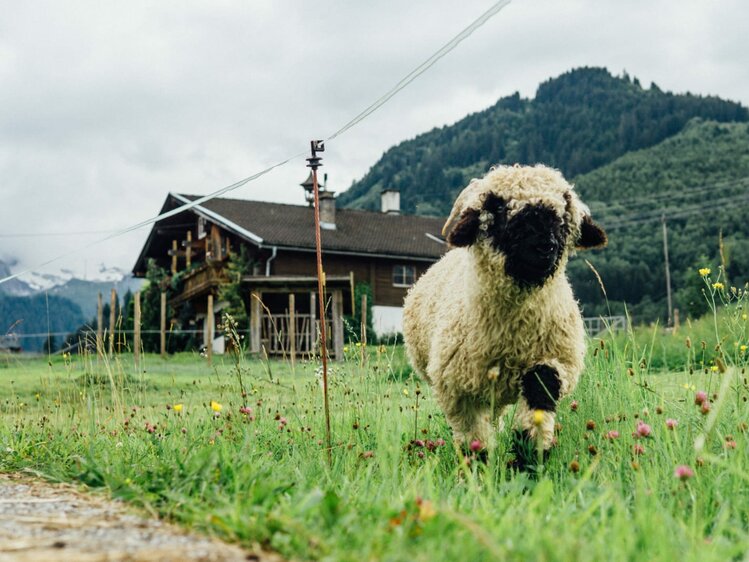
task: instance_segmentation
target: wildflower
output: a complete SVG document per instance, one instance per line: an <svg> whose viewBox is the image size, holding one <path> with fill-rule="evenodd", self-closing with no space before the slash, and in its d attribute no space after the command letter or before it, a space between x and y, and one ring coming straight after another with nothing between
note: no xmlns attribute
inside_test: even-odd
<svg viewBox="0 0 749 562"><path fill-rule="evenodd" d="M719 369L717 365L714 365L710 367L710 370L713 372L718 372Z"/></svg>
<svg viewBox="0 0 749 562"><path fill-rule="evenodd" d="M422 440L420 439L416 439L411 442L415 447L419 447L420 448L425 446L425 442Z"/></svg>
<svg viewBox="0 0 749 562"><path fill-rule="evenodd" d="M570 405L571 410L573 411L577 411L578 407L578 402L577 400L573 400Z"/></svg>
<svg viewBox="0 0 749 562"><path fill-rule="evenodd" d="M576 460L574 460L569 463L569 470L574 473L575 473L579 472L580 468L580 463Z"/></svg>
<svg viewBox="0 0 749 562"><path fill-rule="evenodd" d="M481 450L483 448L480 440L476 439L470 443L470 449L472 452L476 452Z"/></svg>
<svg viewBox="0 0 749 562"><path fill-rule="evenodd" d="M590 446L589 444L588 450L589 454L593 456L597 455L598 452L596 447L595 446L591 444Z"/></svg>
<svg viewBox="0 0 749 562"><path fill-rule="evenodd" d="M441 446L445 446L446 444L445 440L441 438L439 438L435 441L435 445L439 447Z"/></svg>
<svg viewBox="0 0 749 562"><path fill-rule="evenodd" d="M675 430L678 424L677 420L669 418L665 421L666 427L670 430Z"/></svg>
<svg viewBox="0 0 749 562"><path fill-rule="evenodd" d="M427 500L423 500L417 503L419 507L419 519L422 521L427 521L431 519L437 515L437 512L433 505L431 501Z"/></svg>
<svg viewBox="0 0 749 562"><path fill-rule="evenodd" d="M172 408L175 412L179 413L181 412L183 408L183 404L179 403L181 404L176 404L172 406Z"/></svg>
<svg viewBox="0 0 749 562"><path fill-rule="evenodd" d="M695 404L697 405L701 405L708 400L707 393L704 391L699 391L695 393Z"/></svg>
<svg viewBox="0 0 749 562"><path fill-rule="evenodd" d="M595 422L592 420L588 420L586 423L586 429L590 430L594 430L596 426Z"/></svg>
<svg viewBox="0 0 749 562"><path fill-rule="evenodd" d="M720 282L716 282L712 284L712 287L717 290L723 290L724 288L724 284Z"/></svg>
<svg viewBox="0 0 749 562"><path fill-rule="evenodd" d="M345 345L343 349L344 353L348 353L349 352L349 348L350 347L346 346Z"/></svg>
<svg viewBox="0 0 749 562"><path fill-rule="evenodd" d="M705 400L701 405L701 414L706 415L710 412L711 408L711 403L707 400Z"/></svg>
<svg viewBox="0 0 749 562"><path fill-rule="evenodd" d="M742 320L747 320L748 317L749 319L749 316L745 313L743 313L742 316Z"/></svg>
<svg viewBox="0 0 749 562"><path fill-rule="evenodd" d="M688 466L684 465L680 465L675 468L674 476L680 480L685 481L693 477L695 472Z"/></svg>
<svg viewBox="0 0 749 562"><path fill-rule="evenodd" d="M219 403L215 401L211 400L210 405L210 406L213 411L217 413L221 411L223 407L222 404Z"/></svg>
<svg viewBox="0 0 749 562"><path fill-rule="evenodd" d="M704 277L708 276L711 272L710 268L700 268L698 271L700 276Z"/></svg>
<svg viewBox="0 0 749 562"><path fill-rule="evenodd" d="M244 415L249 416L251 416L253 412L252 409L246 406L243 406L239 408L239 412Z"/></svg>
<svg viewBox="0 0 749 562"><path fill-rule="evenodd" d="M533 416L533 421L534 425L539 426L543 423L544 419L544 412L538 409L534 411Z"/></svg>
<svg viewBox="0 0 749 562"><path fill-rule="evenodd" d="M641 421L639 421L637 425L635 437L649 437L651 433L651 426Z"/></svg>
<svg viewBox="0 0 749 562"><path fill-rule="evenodd" d="M739 348L742 354L746 352L748 348L747 345L741 345Z"/></svg>
<svg viewBox="0 0 749 562"><path fill-rule="evenodd" d="M361 455L362 458L366 459L370 458L374 456L374 452L370 450L366 451L364 451Z"/></svg>
<svg viewBox="0 0 749 562"><path fill-rule="evenodd" d="M633 447L633 453L636 455L641 455L645 454L645 450L644 446L638 443L636 443Z"/></svg>
<svg viewBox="0 0 749 562"><path fill-rule="evenodd" d="M727 440L724 445L726 449L736 449L737 445L736 441L734 440Z"/></svg>
<svg viewBox="0 0 749 562"><path fill-rule="evenodd" d="M693 384L685 383L683 386L684 389L694 391L696 388L697 387Z"/></svg>
<svg viewBox="0 0 749 562"><path fill-rule="evenodd" d="M409 396L409 392L407 388L404 388L403 391L403 395L405 396Z"/></svg>
<svg viewBox="0 0 749 562"><path fill-rule="evenodd" d="M620 437L620 433L618 431L614 430L610 430L610 431L606 433L605 438L611 440L617 439Z"/></svg>

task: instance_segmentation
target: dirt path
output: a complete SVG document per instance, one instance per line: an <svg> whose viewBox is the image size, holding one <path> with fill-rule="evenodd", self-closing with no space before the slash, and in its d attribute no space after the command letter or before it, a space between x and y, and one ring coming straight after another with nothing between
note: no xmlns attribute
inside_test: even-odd
<svg viewBox="0 0 749 562"><path fill-rule="evenodd" d="M82 493L68 485L55 485L12 475L0 475L0 562L13 561L72 561L81 562L126 561L131 562L191 561L222 562L252 560L264 562L280 562L282 558L259 551L252 552L208 538L186 532L164 522L135 515L121 503Z"/></svg>

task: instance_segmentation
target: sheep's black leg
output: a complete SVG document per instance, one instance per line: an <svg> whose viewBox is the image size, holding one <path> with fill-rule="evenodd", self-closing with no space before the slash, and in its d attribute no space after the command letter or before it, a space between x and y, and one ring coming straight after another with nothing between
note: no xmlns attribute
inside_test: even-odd
<svg viewBox="0 0 749 562"><path fill-rule="evenodd" d="M534 409L554 412L556 408L556 403L560 396L561 382L557 371L552 367L541 364L532 368L523 375L521 382L521 391L530 409Z"/></svg>

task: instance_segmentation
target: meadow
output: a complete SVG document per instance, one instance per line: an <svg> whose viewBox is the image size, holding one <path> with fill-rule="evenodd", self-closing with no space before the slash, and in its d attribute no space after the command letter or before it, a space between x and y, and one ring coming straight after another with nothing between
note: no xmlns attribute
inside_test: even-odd
<svg viewBox="0 0 749 562"><path fill-rule="evenodd" d="M10 355L0 358L1 411L0 471L29 473L52 481L73 481L101 489L158 516L231 541L262 544L292 559L335 560L700 560L737 560L749 557L749 389L746 375L748 326L742 294L713 289L714 314L674 333L655 327L590 340L586 370L576 391L558 404L557 442L548 461L535 473L518 473L506 467L511 457L509 435L502 434L486 465L453 449L449 428L426 386L412 375L401 346L347 346L347 359L331 365L330 384L332 446L330 466L326 454L319 365L314 361L263 361L235 353L215 358L212 367L197 353L162 358L146 354L137 370L132 356L67 355L26 361Z"/></svg>

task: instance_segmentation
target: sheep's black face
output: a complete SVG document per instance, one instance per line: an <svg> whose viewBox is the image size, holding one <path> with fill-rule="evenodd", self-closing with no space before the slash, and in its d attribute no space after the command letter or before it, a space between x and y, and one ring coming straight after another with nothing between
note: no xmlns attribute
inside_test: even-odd
<svg viewBox="0 0 749 562"><path fill-rule="evenodd" d="M556 271L561 260L569 233L569 228L553 209L542 205L527 205L510 218L506 200L490 192L486 197L481 211L470 209L466 210L448 238L450 243L457 246L466 246L481 238L488 238L493 248L505 257L505 273L520 286L529 288L542 286Z"/></svg>
<svg viewBox="0 0 749 562"><path fill-rule="evenodd" d="M566 241L562 220L553 210L541 205L528 205L507 221L504 228L493 233L492 242L493 246L505 255L505 272L518 284L525 287L539 287L554 274L560 262Z"/></svg>

